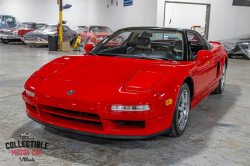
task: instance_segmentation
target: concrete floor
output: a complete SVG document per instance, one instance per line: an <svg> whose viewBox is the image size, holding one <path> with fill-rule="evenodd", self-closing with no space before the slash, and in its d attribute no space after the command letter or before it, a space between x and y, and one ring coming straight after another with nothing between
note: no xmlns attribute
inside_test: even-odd
<svg viewBox="0 0 250 166"><path fill-rule="evenodd" d="M52 165L153 165L250 165L250 101L250 61L242 59L230 59L227 74L226 89L222 95L211 95L204 100L191 111L187 128L183 136L175 138L160 136L147 140L114 140L95 138L64 132L43 126L29 119L26 114L25 109L25 105L21 96L25 82L33 72L51 60L66 54L81 54L81 52L61 53L63 52L48 52L46 48L28 48L24 45L11 44L7 45L0 44L0 125L0 143L2 148L0 150L0 165ZM43 156L34 156L35 162L20 162L19 157L11 155L11 151L5 149L5 142L16 141L19 134L28 132L34 134L38 139L49 143L49 149L43 151Z"/></svg>

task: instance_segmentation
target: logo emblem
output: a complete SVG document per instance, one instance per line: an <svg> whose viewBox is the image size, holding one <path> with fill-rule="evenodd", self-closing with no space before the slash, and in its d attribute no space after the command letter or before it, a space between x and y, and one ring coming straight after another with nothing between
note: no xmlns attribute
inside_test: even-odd
<svg viewBox="0 0 250 166"><path fill-rule="evenodd" d="M33 134L29 133L22 133L24 134L20 134L19 137L22 139L35 139L36 138Z"/></svg>
<svg viewBox="0 0 250 166"><path fill-rule="evenodd" d="M67 95L71 95L75 92L72 90L71 90L67 92Z"/></svg>

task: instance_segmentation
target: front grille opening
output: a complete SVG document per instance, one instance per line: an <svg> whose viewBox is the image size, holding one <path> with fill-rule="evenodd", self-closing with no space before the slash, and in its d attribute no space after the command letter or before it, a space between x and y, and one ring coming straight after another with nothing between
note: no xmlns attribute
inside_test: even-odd
<svg viewBox="0 0 250 166"><path fill-rule="evenodd" d="M98 115L90 113L87 113L75 111L64 109L52 107L49 106L49 108L56 109L54 110L61 111L67 113L68 113L81 116L90 117L94 117L98 119L100 119L100 117Z"/></svg>
<svg viewBox="0 0 250 166"><path fill-rule="evenodd" d="M115 122L119 125L126 126L132 126L145 127L145 121L117 121Z"/></svg>
<svg viewBox="0 0 250 166"><path fill-rule="evenodd" d="M74 118L67 117L51 113L49 114L54 117L59 118L70 121L75 122L88 124L93 125L102 126L102 123L100 122L91 121L85 120Z"/></svg>
<svg viewBox="0 0 250 166"><path fill-rule="evenodd" d="M26 103L26 106L29 111L33 113L38 114L37 109L36 107L28 103Z"/></svg>

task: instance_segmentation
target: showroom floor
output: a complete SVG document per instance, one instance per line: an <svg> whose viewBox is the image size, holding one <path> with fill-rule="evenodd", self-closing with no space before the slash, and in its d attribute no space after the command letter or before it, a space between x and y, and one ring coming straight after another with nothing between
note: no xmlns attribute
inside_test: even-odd
<svg viewBox="0 0 250 166"><path fill-rule="evenodd" d="M46 164L61 165L100 165L187 165L250 165L250 124L249 120L250 114L250 97L250 61L242 59L230 59L227 72L226 89L222 95L211 95L204 100L191 111L188 125L184 135L178 138L173 138L161 136L146 140L114 140L95 138L78 135L65 132L42 126L28 118L25 112L25 105L22 99L21 95L24 83L34 71L38 69L44 64L56 58L66 54L81 54L81 52L73 52L69 53L57 52L48 52L46 48L29 48L24 45L9 44L7 45L0 44L0 110L1 114L0 119L0 128L1 132L0 137L1 148L0 153L0 165L17 165L20 161L18 156L12 156L11 151L5 148L5 143L17 140L19 135L23 133L33 133L38 139L49 143L48 149L43 150L43 156L34 156L35 162L27 162L21 164L43 165L46 160Z"/></svg>

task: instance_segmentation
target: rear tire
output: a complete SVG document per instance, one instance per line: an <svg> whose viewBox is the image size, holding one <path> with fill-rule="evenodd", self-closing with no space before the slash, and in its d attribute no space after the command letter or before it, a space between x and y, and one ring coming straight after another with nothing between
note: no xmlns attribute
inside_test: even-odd
<svg viewBox="0 0 250 166"><path fill-rule="evenodd" d="M3 44L8 44L10 42L7 40L3 40Z"/></svg>
<svg viewBox="0 0 250 166"><path fill-rule="evenodd" d="M169 133L165 134L168 136L174 137L178 137L182 135L184 132L187 124L189 112L190 111L191 99L189 85L184 82L182 85L178 95L174 113L173 117L172 122Z"/></svg>
<svg viewBox="0 0 250 166"><path fill-rule="evenodd" d="M223 69L222 75L219 82L219 86L211 93L213 94L222 94L224 90L225 86L226 76L226 64L225 62Z"/></svg>

